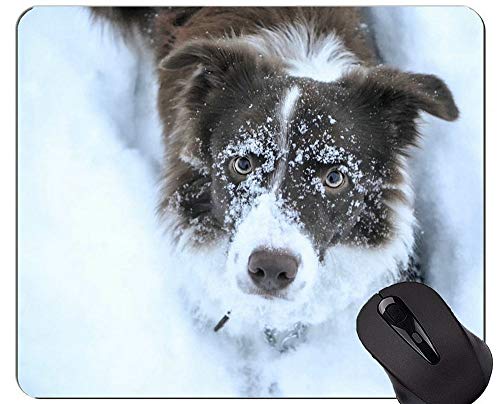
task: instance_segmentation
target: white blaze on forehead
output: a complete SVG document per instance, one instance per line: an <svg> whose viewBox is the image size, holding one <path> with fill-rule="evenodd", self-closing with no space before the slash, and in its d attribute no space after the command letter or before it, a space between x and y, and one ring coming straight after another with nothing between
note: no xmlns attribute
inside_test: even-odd
<svg viewBox="0 0 500 404"><path fill-rule="evenodd" d="M295 85L286 90L284 97L278 108L280 127L280 131L277 135L278 141L278 151L281 157L278 162L275 172L273 176L272 185L273 190L277 190L277 189L281 182L285 173L286 160L289 150L289 123L293 118L296 108L297 102L301 94L299 87Z"/></svg>
<svg viewBox="0 0 500 404"><path fill-rule="evenodd" d="M280 131L277 135L278 139L278 145L279 153L284 156L288 155L289 147L289 129L290 123L293 118L296 107L297 102L301 94L300 90L298 86L295 85L285 91L283 99L279 107Z"/></svg>
<svg viewBox="0 0 500 404"><path fill-rule="evenodd" d="M280 109L280 116L282 124L282 131L287 129L288 124L292 118L295 107L299 98L301 94L299 87L295 85L286 91L285 96L281 104Z"/></svg>

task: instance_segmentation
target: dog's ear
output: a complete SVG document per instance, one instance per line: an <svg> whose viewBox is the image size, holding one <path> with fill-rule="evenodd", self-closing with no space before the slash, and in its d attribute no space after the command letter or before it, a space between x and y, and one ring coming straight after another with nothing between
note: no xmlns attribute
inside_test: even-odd
<svg viewBox="0 0 500 404"><path fill-rule="evenodd" d="M447 121L452 121L458 118L459 112L450 90L442 80L433 75L409 73L383 67L371 69L366 73L354 73L349 79L354 81L358 97L368 99L386 112L389 119L397 122L416 118L421 110Z"/></svg>
<svg viewBox="0 0 500 404"><path fill-rule="evenodd" d="M223 41L195 40L187 43L164 58L160 63L159 68L166 71L176 71L185 70L189 75L189 69L193 71L190 81L186 82L188 91L187 95L190 103L204 103L211 90L224 89L228 95L232 90L247 88L257 75L269 75L273 73L273 67L269 64L264 62L257 52L244 44L232 41Z"/></svg>
<svg viewBox="0 0 500 404"><path fill-rule="evenodd" d="M160 61L159 68L166 70L177 70L199 66L203 66L207 69L213 68L222 71L230 66L235 61L241 57L241 55L237 48L230 48L221 42L220 46L215 42L204 40L198 40L189 42L180 48L175 50Z"/></svg>

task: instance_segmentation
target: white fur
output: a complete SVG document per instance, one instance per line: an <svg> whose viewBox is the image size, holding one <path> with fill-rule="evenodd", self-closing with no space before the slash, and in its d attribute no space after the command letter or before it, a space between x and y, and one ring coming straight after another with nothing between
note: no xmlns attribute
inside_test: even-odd
<svg viewBox="0 0 500 404"><path fill-rule="evenodd" d="M406 158L399 157L400 173L404 180L396 186L405 196L408 203L383 201L390 208L391 222L395 227L391 240L380 248L369 248L338 246L329 249L325 262L327 267L334 268L338 273L336 280L335 288L338 292L338 298L345 301L345 306L357 299L362 299L380 288L397 280L399 276L399 271L407 269L409 261L414 245L414 232L417 225L413 207L414 196L407 168Z"/></svg>
<svg viewBox="0 0 500 404"><path fill-rule="evenodd" d="M293 113L295 109L296 104L301 94L299 87L294 85L287 91L282 103L280 107L280 119L282 127L282 130L285 129L293 116Z"/></svg>
<svg viewBox="0 0 500 404"><path fill-rule="evenodd" d="M280 132L278 138L278 146L280 157L277 167L273 176L272 187L275 192L277 191L284 177L286 166L286 157L288 156L290 144L289 143L289 123L293 117L296 105L301 95L301 92L298 86L294 85L289 90L288 88L282 102L279 106L279 112Z"/></svg>
<svg viewBox="0 0 500 404"><path fill-rule="evenodd" d="M298 321L314 325L337 319L340 315L357 310L360 304L376 291L397 280L400 270L407 268L414 241L415 219L411 205L400 203L388 204L396 226L392 239L382 247L374 248L337 245L327 250L324 262L320 263L309 238L303 232L292 212L284 212L276 193L270 192L259 196L250 210L237 227L233 239L218 240L217 245L203 250L188 247L178 255L180 262L175 266L191 273L181 275L179 287L198 318L212 327L228 309L232 311L231 321L224 329L224 333L231 335L258 336L266 325L284 329ZM253 250L262 246L288 250L300 257L300 265L297 277L281 298L270 300L247 292L252 284L247 274L248 258ZM406 181L398 186L411 203L412 193L404 167L401 172ZM186 232L183 239L189 246L190 233Z"/></svg>
<svg viewBox="0 0 500 404"><path fill-rule="evenodd" d="M370 248L343 246L341 245L330 248L327 252L325 260L325 268L336 273L330 286L336 295L336 310L346 309L351 304L365 300L369 295L388 285L397 281L399 276L399 271L407 268L414 241L413 233L415 220L411 208L403 204L396 204L391 208L394 216L393 220L397 227L395 237L381 248Z"/></svg>
<svg viewBox="0 0 500 404"><path fill-rule="evenodd" d="M283 212L279 199L274 193L267 193L258 197L252 209L237 228L228 254L227 269L235 275L238 286L244 290L253 289L252 283L247 273L248 258L254 249L264 248L277 249L289 251L298 258L300 263L297 276L293 283L287 288L286 298L294 301L299 300L301 296L306 295L317 274L317 259L312 245L308 238L302 233L299 225L294 223L291 212ZM260 230L255 232L257 223Z"/></svg>
<svg viewBox="0 0 500 404"><path fill-rule="evenodd" d="M228 310L232 311L231 322L224 328L223 333L248 336L260 332L265 325L286 328L298 321L311 324L319 324L333 319L350 307L355 307L372 293L397 279L399 271L407 267L414 241L413 195L404 159L400 163L403 183L396 186L406 195L409 204L385 202L390 209L395 227L391 240L382 247L374 248L337 245L326 250L325 261L321 264L309 237L304 234L297 216L283 209L278 192L280 176L278 163L271 189L257 196L250 207L238 221L233 237L217 241L215 245L203 249L190 247L190 231L183 234L184 249L178 254L179 264L175 266L190 272L179 277L179 287L197 319L213 326ZM264 29L257 35L243 37L244 41L266 56L282 58L289 67L289 75L309 77L321 81L334 81L358 63L353 55L345 49L340 40L333 34L315 38L310 27L301 24L272 30ZM248 259L253 250L260 247L268 247L288 250L300 257L300 265L296 279L283 293L282 298L268 299L248 292L255 292L247 272ZM288 126L301 95L299 88L294 85L286 91L276 113L281 125L280 150L286 155L288 146Z"/></svg>
<svg viewBox="0 0 500 404"><path fill-rule="evenodd" d="M287 72L290 76L311 78L318 81L327 82L335 81L352 68L360 63L353 53L347 50L340 38L333 33L327 35L319 36L315 33L312 26L297 23L293 25L286 25L271 29L262 29L258 34L243 36L244 41L252 46L264 56L277 57L281 59L287 67Z"/></svg>

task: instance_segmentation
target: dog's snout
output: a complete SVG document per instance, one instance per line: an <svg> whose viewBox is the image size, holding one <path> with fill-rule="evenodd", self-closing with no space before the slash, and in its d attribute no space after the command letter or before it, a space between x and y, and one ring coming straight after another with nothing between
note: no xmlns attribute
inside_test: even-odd
<svg viewBox="0 0 500 404"><path fill-rule="evenodd" d="M260 288L266 291L274 291L282 289L292 283L296 276L298 271L299 262L295 257L288 252L276 250L260 249L255 251L249 256L248 267L248 273L253 282Z"/></svg>

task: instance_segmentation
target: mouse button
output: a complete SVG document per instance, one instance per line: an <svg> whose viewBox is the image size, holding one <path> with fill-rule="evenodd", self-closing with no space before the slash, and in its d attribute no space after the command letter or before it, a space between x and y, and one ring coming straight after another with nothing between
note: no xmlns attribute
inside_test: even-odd
<svg viewBox="0 0 500 404"><path fill-rule="evenodd" d="M405 310L397 303L392 303L386 307L385 312L388 316L391 321L395 324L401 323L403 321L407 318L407 314Z"/></svg>
<svg viewBox="0 0 500 404"><path fill-rule="evenodd" d="M379 295L385 298L391 296L399 296L404 297L408 293L413 293L413 289L415 289L415 285L420 285L419 283L413 282L401 282L389 286L379 291Z"/></svg>
<svg viewBox="0 0 500 404"><path fill-rule="evenodd" d="M421 324L439 355L439 363L427 366L427 375L423 375L421 380L423 383L417 383L424 388L433 385L434 387L425 393L430 402L455 403L469 403L474 400L467 401L471 396L476 394L477 386L484 385L483 373L461 325L448 307L443 301L431 300L426 306L426 310L419 317ZM446 399L437 399L446 394ZM426 376L432 377L428 382ZM432 351L427 353L432 355Z"/></svg>
<svg viewBox="0 0 500 404"><path fill-rule="evenodd" d="M427 286L414 282L404 282L388 287L379 293L386 298L392 297L397 302L401 302L403 307L408 311L410 316L415 318L427 332L427 321L424 319L443 304L442 300L437 293Z"/></svg>
<svg viewBox="0 0 500 404"><path fill-rule="evenodd" d="M397 299L398 298L407 304L411 310L413 305L417 305L424 300L436 296L439 298L439 295L432 289L424 284L417 282L402 282L390 286L379 291L379 295L383 298L386 298L391 296Z"/></svg>
<svg viewBox="0 0 500 404"><path fill-rule="evenodd" d="M420 291L427 289L428 290L433 291L433 289L421 282L413 281L402 281L404 282L399 282L388 286L380 290L379 293L382 297L385 297L392 294L398 295L401 293L411 293L415 292L420 293Z"/></svg>
<svg viewBox="0 0 500 404"><path fill-rule="evenodd" d="M377 312L378 305L381 299L377 296L370 299L363 307L360 311L357 317L356 324L357 334L363 345L372 355L378 358L379 357L391 356L393 353L393 347L397 342L397 338L401 338L394 333L394 332L383 317Z"/></svg>
<svg viewBox="0 0 500 404"><path fill-rule="evenodd" d="M412 333L411 337L415 343L420 344L424 341L423 340L421 336L417 332L413 332L415 333Z"/></svg>
<svg viewBox="0 0 500 404"><path fill-rule="evenodd" d="M377 312L372 306L367 310L362 310L358 316L357 327L358 336L364 346L377 360L385 369L392 369L395 374L403 373L406 374L412 370L404 363L406 360L419 361L419 354L413 350L391 326L387 322L384 317Z"/></svg>
<svg viewBox="0 0 500 404"><path fill-rule="evenodd" d="M391 327L396 327L407 330L411 334L412 330L413 332L412 322L413 315L405 304L401 299L396 296L390 296L381 300L378 306L378 312Z"/></svg>
<svg viewBox="0 0 500 404"><path fill-rule="evenodd" d="M414 323L415 327L415 332L412 333L411 338L415 343L418 350L423 356L430 364L435 365L440 361L440 356L426 332L417 321Z"/></svg>
<svg viewBox="0 0 500 404"><path fill-rule="evenodd" d="M357 325L358 335L363 345L367 350L384 368L389 373L393 375L403 385L407 386L409 391L417 392L424 391L422 398L426 398L425 390L427 386L432 385L435 374L429 371L432 366L426 361L407 343L394 330L387 322L376 310L377 301L372 301L372 304L363 308L358 316Z"/></svg>

